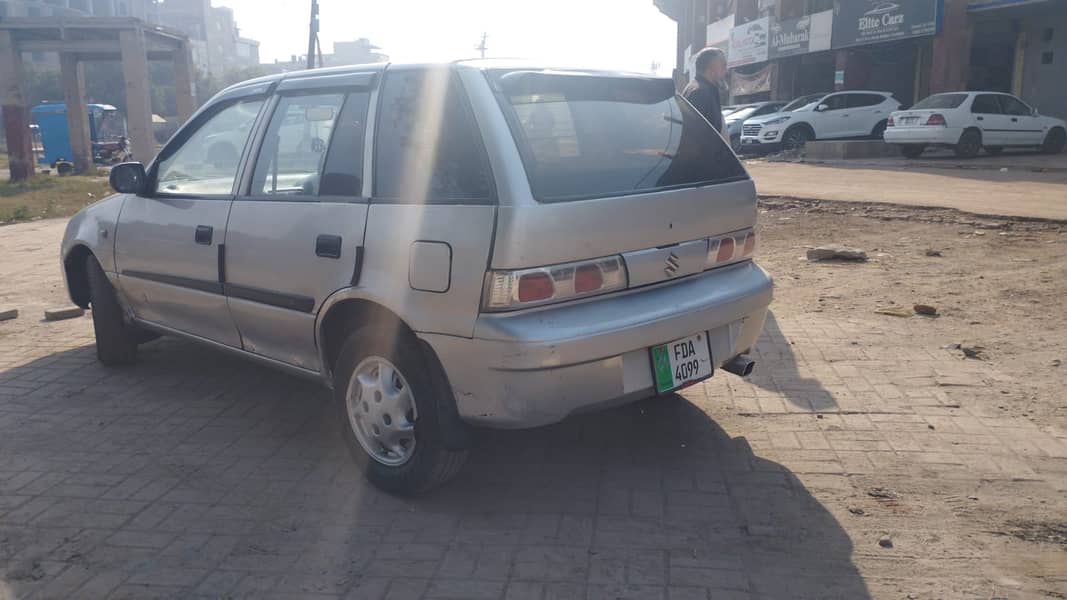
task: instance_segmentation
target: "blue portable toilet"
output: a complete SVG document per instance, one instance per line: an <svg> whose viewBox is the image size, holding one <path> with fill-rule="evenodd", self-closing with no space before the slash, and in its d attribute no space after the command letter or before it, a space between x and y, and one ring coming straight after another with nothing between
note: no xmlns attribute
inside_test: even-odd
<svg viewBox="0 0 1067 600"><path fill-rule="evenodd" d="M44 155L38 159L38 163L52 165L59 159L71 160L73 156L66 116L66 108L65 103L46 102L31 108L31 118L38 126ZM101 104L88 104L87 111L91 142L100 142L100 125L105 115L112 115L117 114L117 110L114 106ZM123 123L121 134L125 135L125 128Z"/></svg>

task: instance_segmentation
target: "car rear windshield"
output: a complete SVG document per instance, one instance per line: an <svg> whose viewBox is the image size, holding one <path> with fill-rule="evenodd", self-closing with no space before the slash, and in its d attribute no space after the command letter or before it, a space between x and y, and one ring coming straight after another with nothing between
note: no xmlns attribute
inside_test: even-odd
<svg viewBox="0 0 1067 600"><path fill-rule="evenodd" d="M720 135L689 103L677 97L671 80L605 76L571 72L521 71L497 71L489 73L521 154L533 194L540 202L556 202L713 184L748 178L742 166Z"/></svg>
<svg viewBox="0 0 1067 600"><path fill-rule="evenodd" d="M967 94L949 93L947 94L939 94L928 97L914 105L911 109L954 109L959 107L967 98Z"/></svg>

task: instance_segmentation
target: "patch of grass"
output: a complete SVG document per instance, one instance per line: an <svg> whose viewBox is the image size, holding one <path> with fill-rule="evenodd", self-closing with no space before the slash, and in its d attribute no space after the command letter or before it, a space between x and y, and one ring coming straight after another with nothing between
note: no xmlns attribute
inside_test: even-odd
<svg viewBox="0 0 1067 600"><path fill-rule="evenodd" d="M112 194L107 178L96 176L73 176L61 177L54 175L38 175L26 181L17 183L0 182L0 225L40 218L54 218L70 216L85 206ZM7 172L0 172L0 180L7 176Z"/></svg>

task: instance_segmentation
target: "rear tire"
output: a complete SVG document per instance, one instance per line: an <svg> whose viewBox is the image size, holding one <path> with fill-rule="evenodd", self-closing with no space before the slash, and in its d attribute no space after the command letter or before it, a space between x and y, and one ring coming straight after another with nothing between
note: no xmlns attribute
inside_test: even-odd
<svg viewBox="0 0 1067 600"><path fill-rule="evenodd" d="M451 400L448 389L434 386L430 371L432 365L412 335L401 329L366 326L352 333L342 347L334 371L335 400L342 425L342 434L354 460L367 479L378 488L388 493L405 496L421 494L448 481L458 473L467 456L466 450L449 450L443 442L439 422L439 406Z"/></svg>
<svg viewBox="0 0 1067 600"><path fill-rule="evenodd" d="M879 140L884 140L884 135L887 128L887 121L880 121L874 128L871 133L872 139Z"/></svg>
<svg viewBox="0 0 1067 600"><path fill-rule="evenodd" d="M1042 153L1053 155L1062 153L1067 142L1067 134L1062 128L1057 128L1050 131L1047 135L1041 147Z"/></svg>
<svg viewBox="0 0 1067 600"><path fill-rule="evenodd" d="M1003 151L1003 147L985 147L984 150L991 156L996 156L1000 155Z"/></svg>
<svg viewBox="0 0 1067 600"><path fill-rule="evenodd" d="M975 129L967 129L961 136L954 150L956 156L960 158L973 158L978 155L982 147L982 137L980 132Z"/></svg>
<svg viewBox="0 0 1067 600"><path fill-rule="evenodd" d="M126 322L124 313L114 289L96 258L89 255L86 266L98 360L106 366L114 366L127 365L135 362L137 355L138 329Z"/></svg>
<svg viewBox="0 0 1067 600"><path fill-rule="evenodd" d="M905 158L912 159L918 158L925 150L926 146L923 144L909 144L900 146L900 151Z"/></svg>

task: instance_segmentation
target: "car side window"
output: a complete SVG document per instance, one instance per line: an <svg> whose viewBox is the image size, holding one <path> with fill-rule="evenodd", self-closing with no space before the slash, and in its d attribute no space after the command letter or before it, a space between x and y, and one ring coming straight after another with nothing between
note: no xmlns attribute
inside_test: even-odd
<svg viewBox="0 0 1067 600"><path fill-rule="evenodd" d="M838 94L823 99L820 103L828 106L827 111L841 110L848 107L849 97L853 94Z"/></svg>
<svg viewBox="0 0 1067 600"><path fill-rule="evenodd" d="M344 98L342 93L316 95L284 96L278 102L260 149L253 174L250 196L318 196L320 176L326 157L326 153Z"/></svg>
<svg viewBox="0 0 1067 600"><path fill-rule="evenodd" d="M849 94L847 102L849 108L858 108L875 106L885 101L885 97L877 94Z"/></svg>
<svg viewBox="0 0 1067 600"><path fill-rule="evenodd" d="M261 99L234 102L213 113L174 150L166 149L161 157L156 170L156 193L166 195L230 195L236 178L239 161L263 103Z"/></svg>
<svg viewBox="0 0 1067 600"><path fill-rule="evenodd" d="M354 92L348 96L337 120L332 141L326 156L326 161L319 191L319 196L361 197L363 184L364 145L367 126L369 92Z"/></svg>
<svg viewBox="0 0 1067 600"><path fill-rule="evenodd" d="M976 96L972 104L971 112L977 114L1003 114L1001 105L998 96L994 94L981 94Z"/></svg>
<svg viewBox="0 0 1067 600"><path fill-rule="evenodd" d="M1030 116L1032 113L1031 109L1025 104L1019 100L1011 96L1001 96L1000 98L1005 114L1013 116Z"/></svg>
<svg viewBox="0 0 1067 600"><path fill-rule="evenodd" d="M413 69L387 72L382 89L375 141L375 156L374 197L378 199L416 204L452 203L450 204L495 202L495 192L486 151L461 85L456 76L446 69Z"/></svg>

